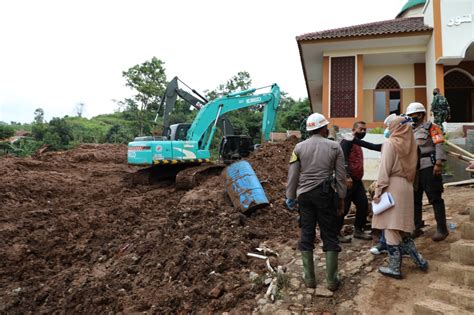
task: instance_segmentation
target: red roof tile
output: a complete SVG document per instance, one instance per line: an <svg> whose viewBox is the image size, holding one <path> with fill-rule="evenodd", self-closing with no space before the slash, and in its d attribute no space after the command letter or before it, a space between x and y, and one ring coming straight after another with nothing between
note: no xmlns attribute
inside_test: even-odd
<svg viewBox="0 0 474 315"><path fill-rule="evenodd" d="M378 35L394 34L416 32L423 32L432 31L431 27L424 24L423 17L411 17L409 18L402 18L382 21L358 25L310 33L304 34L296 37L297 41L344 38L351 37L358 37Z"/></svg>

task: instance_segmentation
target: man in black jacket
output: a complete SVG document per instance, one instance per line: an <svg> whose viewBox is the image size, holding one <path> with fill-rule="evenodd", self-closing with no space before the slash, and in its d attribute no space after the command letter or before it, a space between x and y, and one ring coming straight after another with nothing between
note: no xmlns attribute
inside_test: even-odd
<svg viewBox="0 0 474 315"><path fill-rule="evenodd" d="M374 144L362 140L366 134L366 122L360 121L353 124L352 137L347 137L341 141L341 146L344 154L347 180L347 192L344 205L345 205L344 214L338 218L339 239L341 243L347 243L351 241L351 237L342 237L341 232L344 222L344 218L348 213L352 202L356 207L356 216L354 224L354 232L353 237L359 239L368 240L372 239L371 235L364 233L368 209L368 201L362 180L364 173L364 159L361 147L376 151L381 151L382 144Z"/></svg>

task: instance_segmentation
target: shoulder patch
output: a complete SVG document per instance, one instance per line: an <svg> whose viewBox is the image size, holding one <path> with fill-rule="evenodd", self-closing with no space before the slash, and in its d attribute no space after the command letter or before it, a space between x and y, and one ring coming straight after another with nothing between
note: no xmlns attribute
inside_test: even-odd
<svg viewBox="0 0 474 315"><path fill-rule="evenodd" d="M296 162L299 161L299 158L293 150L289 163L291 164Z"/></svg>
<svg viewBox="0 0 474 315"><path fill-rule="evenodd" d="M430 131L430 135L434 144L444 143L444 136L442 131L440 127L437 125L433 123L434 124L431 124L429 131Z"/></svg>

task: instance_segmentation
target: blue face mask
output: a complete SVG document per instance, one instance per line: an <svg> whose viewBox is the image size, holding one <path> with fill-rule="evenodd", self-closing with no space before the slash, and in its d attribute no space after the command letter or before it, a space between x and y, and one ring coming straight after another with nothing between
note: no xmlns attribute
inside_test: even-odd
<svg viewBox="0 0 474 315"><path fill-rule="evenodd" d="M389 138L390 134L390 132L388 128L387 127L384 131L384 136L385 138Z"/></svg>

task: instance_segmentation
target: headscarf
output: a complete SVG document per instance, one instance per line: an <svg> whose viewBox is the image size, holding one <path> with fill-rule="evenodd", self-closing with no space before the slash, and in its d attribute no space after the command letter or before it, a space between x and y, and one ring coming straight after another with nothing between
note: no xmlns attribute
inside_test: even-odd
<svg viewBox="0 0 474 315"><path fill-rule="evenodd" d="M410 182L413 182L415 178L418 158L417 153L417 145L413 133L412 125L408 117L397 116L397 117L390 119L389 126L390 136L388 140L392 143L394 149L397 154L400 161L402 169L406 179Z"/></svg>

